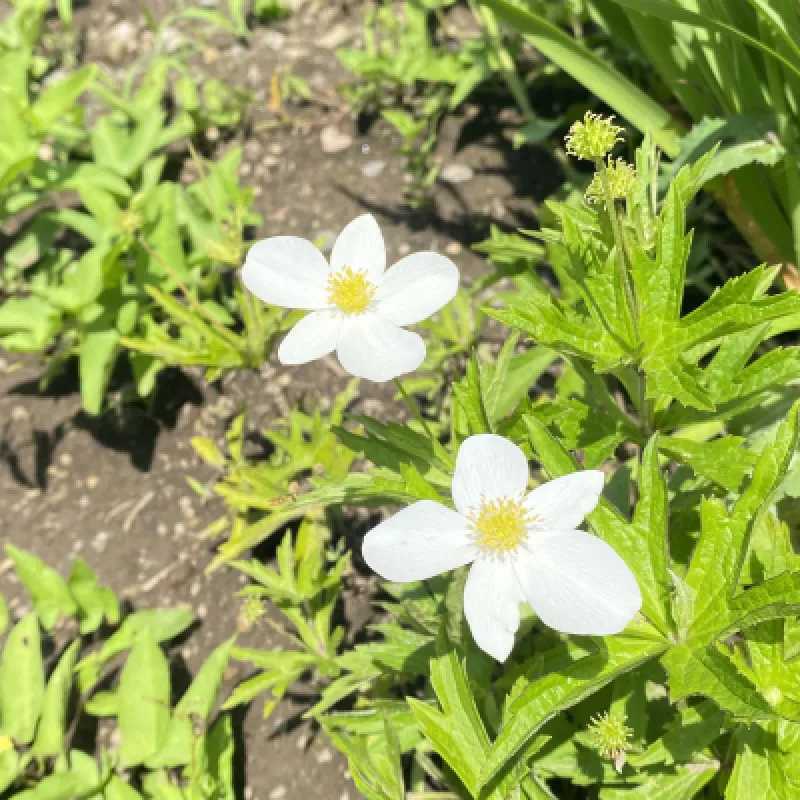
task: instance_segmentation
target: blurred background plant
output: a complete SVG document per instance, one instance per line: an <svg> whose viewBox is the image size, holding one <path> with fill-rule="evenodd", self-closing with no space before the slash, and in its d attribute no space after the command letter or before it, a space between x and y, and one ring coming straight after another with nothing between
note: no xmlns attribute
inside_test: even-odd
<svg viewBox="0 0 800 800"><path fill-rule="evenodd" d="M231 287L231 274L244 256L246 231L261 220L251 209L252 191L239 186L240 149L234 148L213 162L199 155L194 145L209 127L242 124L249 96L212 78L200 78L186 60L195 48L192 38L174 55L159 53L160 36L141 67L131 69L121 87L94 65L84 67L44 87L40 79L49 68L47 60L38 55L42 20L50 4L21 0L3 23L3 40L13 44L3 56L2 94L13 119L2 146L3 221L10 232L4 244L0 345L11 351L42 354L47 362L44 384L77 357L84 409L95 415L103 409L109 380L123 354L137 395L150 396L158 373L165 365L207 366L210 381L229 370L262 364L283 324L282 314L255 306ZM175 14L235 31L235 23L215 12L188 9ZM164 172L188 160L195 178L186 184L167 178ZM79 102L88 93L89 110Z"/></svg>
<svg viewBox="0 0 800 800"><path fill-rule="evenodd" d="M189 609L163 608L124 613L113 590L102 586L84 560L76 560L67 579L33 555L9 545L5 548L17 575L30 596L34 608L11 627L7 606L0 595L0 634L8 632L0 660L0 793L17 798L94 796L107 798L176 797L234 800L234 738L230 716L219 712L221 687L233 644L233 639L212 652L178 702L173 705L170 668L164 648L193 624L193 614Z"/></svg>

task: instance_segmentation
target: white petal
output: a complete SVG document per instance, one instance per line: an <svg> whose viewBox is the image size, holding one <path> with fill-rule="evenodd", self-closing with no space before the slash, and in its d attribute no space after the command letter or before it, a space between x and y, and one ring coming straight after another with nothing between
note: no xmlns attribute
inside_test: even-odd
<svg viewBox="0 0 800 800"><path fill-rule="evenodd" d="M434 501L424 500L411 505L380 524L366 535L362 547L363 557L370 568L387 580L402 582L426 579L470 562L476 556L476 549L469 535L470 529L467 520L459 514Z"/></svg>
<svg viewBox="0 0 800 800"><path fill-rule="evenodd" d="M377 382L384 382L417 369L425 358L425 344L418 334L400 328L384 320L374 313L369 312L356 316L346 318L337 351L341 365L353 375Z"/></svg>
<svg viewBox="0 0 800 800"><path fill-rule="evenodd" d="M462 444L458 452L452 486L452 496L457 509L464 514L480 507L483 498L490 500L506 497L518 497L526 491L529 475L528 462L521 449L505 438L492 434L479 434L467 438Z"/></svg>
<svg viewBox="0 0 800 800"><path fill-rule="evenodd" d="M476 560L469 572L464 595L464 612L474 640L479 647L500 662L505 661L513 650L515 634L519 625L519 603L523 599L510 559L484 557Z"/></svg>
<svg viewBox="0 0 800 800"><path fill-rule="evenodd" d="M536 525L545 529L565 531L578 527L586 515L594 509L598 502L604 486L604 474L596 469L571 473L547 482L531 491L525 502L527 508L538 517Z"/></svg>
<svg viewBox="0 0 800 800"><path fill-rule="evenodd" d="M322 253L309 241L295 237L279 236L260 241L249 250L242 272L242 279L246 288L266 303L288 308L313 310L328 307L327 285L329 266Z"/></svg>
<svg viewBox="0 0 800 800"><path fill-rule="evenodd" d="M334 271L346 266L355 270L364 271L371 282L376 283L384 272L386 265L386 253L383 237L375 218L368 213L354 220L346 226L335 242L331 254L331 266Z"/></svg>
<svg viewBox="0 0 800 800"><path fill-rule="evenodd" d="M458 290L459 272L455 264L448 258L434 252L419 252L403 258L387 271L377 289L373 302L373 308L387 320L401 326L413 324L429 317L452 300Z"/></svg>
<svg viewBox="0 0 800 800"><path fill-rule="evenodd" d="M516 553L515 568L524 596L545 624L559 631L572 634L607 635L622 631L641 607L641 595L635 577L620 556L604 541L585 532L577 531L533 534L526 549L522 548Z"/></svg>
<svg viewBox="0 0 800 800"><path fill-rule="evenodd" d="M278 358L283 365L292 365L303 364L322 357L332 352L337 346L345 316L339 310L312 311L294 326L283 340L278 350Z"/></svg>

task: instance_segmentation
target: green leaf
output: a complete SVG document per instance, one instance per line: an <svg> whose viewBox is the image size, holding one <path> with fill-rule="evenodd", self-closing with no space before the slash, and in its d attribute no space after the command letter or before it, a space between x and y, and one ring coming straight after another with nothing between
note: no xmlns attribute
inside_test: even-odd
<svg viewBox="0 0 800 800"><path fill-rule="evenodd" d="M77 70L67 77L51 86L40 95L30 110L31 117L35 131L48 132L59 118L72 109L78 97L89 87L98 71L98 66L93 64Z"/></svg>
<svg viewBox="0 0 800 800"><path fill-rule="evenodd" d="M5 549L13 561L17 573L33 601L35 609L41 620L42 626L47 630L51 630L61 617L71 617L78 611L66 584L57 571L47 565L38 558L8 543Z"/></svg>
<svg viewBox="0 0 800 800"><path fill-rule="evenodd" d="M81 646L81 642L78 638L67 648L50 677L45 690L41 717L33 749L38 758L54 757L63 753L67 714L70 694L73 684L73 673Z"/></svg>
<svg viewBox="0 0 800 800"><path fill-rule="evenodd" d="M652 776L645 779L643 783L631 789L600 789L600 800L687 800L700 795L701 790L715 778L719 768L717 762L702 760L687 767L683 767L674 772Z"/></svg>
<svg viewBox="0 0 800 800"><path fill-rule="evenodd" d="M44 666L42 659L39 620L36 614L32 613L22 619L11 631L4 646L0 668L0 720L2 724L2 733L20 744L29 744L33 739L42 710L45 690Z"/></svg>
<svg viewBox="0 0 800 800"><path fill-rule="evenodd" d="M78 558L74 563L67 584L70 592L78 607L78 613L81 623L81 633L86 634L96 631L102 624L104 619L111 625L118 624L120 615L118 601L113 591L98 584L96 576L82 558Z"/></svg>
<svg viewBox="0 0 800 800"><path fill-rule="evenodd" d="M774 707L760 694L755 685L737 669L733 662L714 645L694 649L685 643L673 647L663 656L662 661L669 675L670 697L673 703L690 696L702 696L710 698L721 708L739 718L749 720L775 718L780 716L796 720L800 719L800 707L790 701L782 700Z"/></svg>
<svg viewBox="0 0 800 800"><path fill-rule="evenodd" d="M660 655L667 643L621 635L597 641L597 651L530 683L511 703L508 709L508 722L501 729L481 770L481 786L485 786L503 772L514 767L516 758L545 723L559 713L573 706L600 689L618 676Z"/></svg>
<svg viewBox="0 0 800 800"><path fill-rule="evenodd" d="M15 748L11 747L0 752L0 793L4 793L16 780L21 770L21 759Z"/></svg>
<svg viewBox="0 0 800 800"><path fill-rule="evenodd" d="M657 456L657 444L651 441L645 457L647 465L642 496L645 505L633 524L627 522L609 502L601 498L596 509L587 516L593 531L620 555L636 577L643 599L643 612L663 634L669 630L668 605L671 585L666 571L665 504L663 479L658 475ZM524 419L530 441L543 467L552 479L575 471L578 467L572 457L539 420L527 414ZM650 494L644 496L645 488Z"/></svg>
<svg viewBox="0 0 800 800"><path fill-rule="evenodd" d="M119 692L118 722L122 740L119 753L120 762L129 767L141 764L157 753L164 744L170 723L170 681L168 661L152 635L147 632L139 636L129 656L120 679Z"/></svg>
<svg viewBox="0 0 800 800"><path fill-rule="evenodd" d="M721 629L718 635L722 638L728 634L770 619L779 619L800 614L800 571L784 573L735 595L730 601L726 620L720 620Z"/></svg>
<svg viewBox="0 0 800 800"><path fill-rule="evenodd" d="M150 609L137 612L126 617L121 627L104 644L99 655L101 661L106 662L118 654L128 649L139 637L144 635L151 636L155 642L159 643L167 641L183 633L194 620L194 614L190 608L176 608Z"/></svg>
<svg viewBox="0 0 800 800"><path fill-rule="evenodd" d="M115 329L99 329L86 332L81 343L79 364L81 392L84 408L89 414L98 415L102 409L105 393L117 355L119 336Z"/></svg>
<svg viewBox="0 0 800 800"><path fill-rule="evenodd" d="M217 721L205 738L205 754L207 765L207 773L214 782L215 791L214 800L236 800L234 788L234 766L235 744L232 721L230 715L225 714Z"/></svg>
<svg viewBox="0 0 800 800"><path fill-rule="evenodd" d="M669 172L674 172L685 163L692 163L713 150L717 144L721 143L712 156L703 173L704 183L753 163L774 166L785 158L786 150L774 134L774 119L770 116L741 115L735 117L710 119L704 118L693 126L691 130L681 141L681 151L678 157L670 166Z"/></svg>
<svg viewBox="0 0 800 800"><path fill-rule="evenodd" d="M205 662L192 683L173 712L164 746L147 763L149 769L190 765L195 742L207 725L213 711L229 660L235 639L230 639L214 651Z"/></svg>
<svg viewBox="0 0 800 800"><path fill-rule="evenodd" d="M731 775L725 789L725 800L750 800L756 797L772 800L790 800L796 796L796 785L790 785L787 775L786 755L782 753L774 734L763 729L760 725L755 724L746 727L741 726L735 730L736 757Z"/></svg>
<svg viewBox="0 0 800 800"><path fill-rule="evenodd" d="M797 445L799 404L796 403L778 430L774 441L763 448L754 469L751 481L729 515L721 501L704 499L701 508L701 534L686 575L686 583L695 593L695 618L690 629L690 636L704 638L707 642L728 624L728 602L737 587L752 531L783 481Z"/></svg>
<svg viewBox="0 0 800 800"><path fill-rule="evenodd" d="M731 492L739 492L747 475L757 460L756 454L742 448L743 438L728 436L705 442L700 442L663 435L658 446L662 452L677 461L689 465L698 477L708 478Z"/></svg>
<svg viewBox="0 0 800 800"><path fill-rule="evenodd" d="M142 800L142 797L128 782L124 781L116 775L112 774L103 794L104 800Z"/></svg>
<svg viewBox="0 0 800 800"><path fill-rule="evenodd" d="M450 766L474 796L480 786L481 767L489 751L489 739L477 709L464 666L452 648L445 654L432 659L430 663L432 687L442 708L441 712L414 698L407 699L421 730L437 752Z"/></svg>
<svg viewBox="0 0 800 800"><path fill-rule="evenodd" d="M0 592L0 635L4 634L8 628L10 623L10 617L8 607L4 597Z"/></svg>
<svg viewBox="0 0 800 800"><path fill-rule="evenodd" d="M515 29L524 35L534 48L542 53L622 116L634 123L640 131L651 134L658 145L669 155L676 155L679 147L671 116L660 105L608 63L543 16L514 5L506 0L482 0L482 4L492 9Z"/></svg>

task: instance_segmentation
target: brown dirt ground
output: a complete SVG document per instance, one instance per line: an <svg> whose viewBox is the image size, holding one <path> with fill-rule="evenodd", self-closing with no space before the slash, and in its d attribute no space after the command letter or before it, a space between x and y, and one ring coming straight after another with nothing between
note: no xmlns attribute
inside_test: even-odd
<svg viewBox="0 0 800 800"><path fill-rule="evenodd" d="M38 391L39 365L0 354L0 528L2 539L29 549L64 572L78 554L136 608L185 603L194 608L202 624L173 657L195 670L212 648L236 631L240 576L224 568L205 574L214 547L196 534L224 512L219 501L202 504L186 484L186 475L211 483L215 476L195 455L188 441L194 434L221 436L234 410L246 404L253 429L268 427L298 396L326 394L344 383L334 361L325 361L291 373L273 362L256 372L237 375L215 387L204 386L200 375L171 375L161 382L153 411L137 407L115 408L96 420L82 414L74 375L63 376L43 394ZM481 273L483 263L467 247L487 234L490 219L506 227L529 224L532 201L558 185L551 161L536 150L514 151L497 132L493 112L475 107L446 124L439 152L444 162L471 166L475 176L464 184L437 187L434 210L411 212L402 205L403 160L394 153L397 142L388 125L380 120L368 127L357 123L335 90L348 76L336 60L332 45L359 41L364 3L296 1L289 19L257 28L248 44L217 37L204 49L202 69L246 85L257 94L252 128L217 146L244 145L243 183L258 187L257 208L266 220L259 236L284 232L303 236L334 235L352 218L367 209L376 215L384 231L391 261L410 250L435 248L449 252L469 278ZM341 756L306 724L296 723L302 704L286 699L266 722L256 701L241 721L246 749L242 795L249 800L344 800L359 797ZM142 17L127 2L89 2L78 14L77 24L87 45L85 60L97 61L118 74L146 43ZM258 129L271 116L267 110L269 76L287 66L310 82L315 102L291 110L295 124L272 129ZM0 563L0 587L18 616L28 601L5 562ZM342 153L327 156L320 145L320 132L328 124L353 138ZM115 27L124 20L133 26L132 47L111 58L106 48ZM285 644L272 628L263 624L247 635L244 644L268 649ZM387 415L390 394L368 391L361 409ZM368 600L348 604L350 619L367 617ZM380 176L366 177L365 166L384 161ZM175 3L150 3L156 15L166 13Z"/></svg>

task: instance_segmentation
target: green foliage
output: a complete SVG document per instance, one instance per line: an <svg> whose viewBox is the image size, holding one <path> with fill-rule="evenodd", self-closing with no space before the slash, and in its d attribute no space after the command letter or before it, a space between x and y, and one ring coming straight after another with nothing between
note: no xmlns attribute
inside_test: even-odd
<svg viewBox="0 0 800 800"><path fill-rule="evenodd" d="M306 714L318 721L347 756L357 785L370 800L450 792L464 798L555 797L555 779L595 790L601 798L745 796L763 783L788 798L796 781L792 759L799 755L795 614L800 613L800 573L783 515L795 513L794 467L798 444L797 345L777 343L775 335L798 331L798 294L773 289L776 269L763 266L723 284L708 298L687 303L686 275L693 248L685 211L721 153L711 148L695 163L660 173L649 140L637 156L637 181L623 200L589 205L574 196L548 206L548 226L535 236L494 234L482 247L513 284L494 295L483 311L514 329L500 349L456 360L456 381L429 395L435 406L430 421L401 425L350 414L329 419L347 456L337 474L330 463L287 493L285 480L325 438L322 428L272 464L241 465L241 422L237 422L230 456L205 441L197 450L227 473L218 488L235 514L231 540L237 552L306 514L298 534L285 533L276 569L241 560L232 565L254 580L244 593L275 604L290 622L293 648L282 652L234 651L260 671L237 688L228 705L248 702L263 691L268 711L294 681L303 681L317 693ZM500 433L532 455L540 480L603 464L614 473L588 523L592 532L612 546L634 572L643 598L641 614L617 637L556 635L525 608L513 654L501 669L477 648L464 624L464 568L420 583L388 584L380 615L354 646L332 622L348 566L329 536L337 505L403 505L425 498L449 504L448 492L459 442L479 432ZM599 720L612 718L626 735L612 746L598 743ZM547 252L558 283L548 285L527 271ZM557 375L551 388L532 391L547 369ZM369 470L344 472L359 458L368 459Z"/></svg>
<svg viewBox="0 0 800 800"><path fill-rule="evenodd" d="M549 22L541 3L516 4L507 0L482 0L481 5L490 8L541 52L638 129L654 137L665 152L682 163L692 161L721 140L723 145L709 166L704 179L739 230L762 260L797 264L800 253L800 174L797 169L799 135L795 95L800 85L800 55L796 43L800 25L794 5L778 0L734 0L730 2L675 0L599 0L588 4L591 18L618 47L649 66L642 75L652 82L648 93L629 79L624 70L598 58L589 45ZM681 109L671 115L651 97L655 96L677 101Z"/></svg>
<svg viewBox="0 0 800 800"><path fill-rule="evenodd" d="M185 631L193 620L191 611L176 609L149 610L132 613L121 620L116 597L110 589L102 588L85 562L76 562L66 583L53 569L31 555L8 545L18 575L34 602L34 610L12 625L3 645L0 660L0 791L16 798L102 797L125 800L161 796L153 787L170 786L171 797L199 800L233 800L233 734L229 716L219 712L220 689L233 645L232 639L212 653L174 708L168 657L160 645ZM84 751L74 741L78 725L85 727L90 717L105 718L119 729L119 743L110 749L98 741ZM59 626L58 639L45 635L57 621Z"/></svg>
<svg viewBox="0 0 800 800"><path fill-rule="evenodd" d="M77 358L84 409L95 415L104 409L110 380L121 356L130 364L136 394L145 397L152 393L158 372L166 365L207 367L210 380L229 370L255 366L262 363L285 319L281 311L264 311L227 287L226 276L243 259L245 228L260 221L251 210L252 193L239 185L240 150L232 149L214 163L198 157L193 144L212 126L232 126L243 120L249 97L215 80L199 79L189 59L197 49L192 38L175 54L155 54L142 77L132 71L122 86L95 66L84 67L42 90L39 32L48 3L28 2L6 20L0 40L18 41L21 47L0 51L0 92L13 110L14 123L0 148L0 219L15 227L15 237L5 249L0 302L0 345L13 352L45 354L45 382L68 362ZM203 9L184 9L168 16L155 29L157 47L167 27L179 18L236 32L236 25L223 15ZM188 185L164 178L169 159L178 158L196 173ZM102 112L87 131L82 97L88 94ZM60 194L70 202L54 202Z"/></svg>

